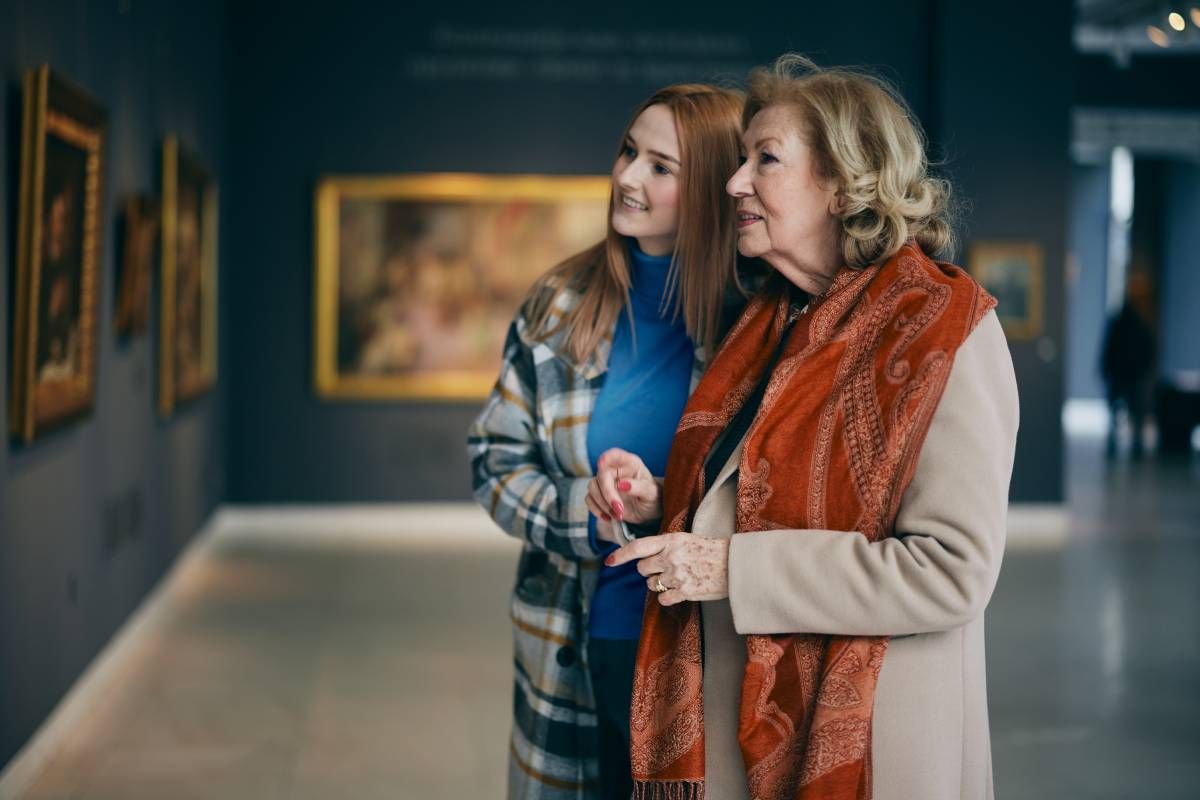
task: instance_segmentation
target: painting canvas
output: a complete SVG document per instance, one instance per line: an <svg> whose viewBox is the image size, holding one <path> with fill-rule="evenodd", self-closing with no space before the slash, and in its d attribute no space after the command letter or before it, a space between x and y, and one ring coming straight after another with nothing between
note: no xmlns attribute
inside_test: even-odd
<svg viewBox="0 0 1200 800"><path fill-rule="evenodd" d="M115 322L118 335L127 336L143 333L148 326L153 265L159 225L158 205L148 196L130 196L124 203L121 227Z"/></svg>
<svg viewBox="0 0 1200 800"><path fill-rule="evenodd" d="M217 356L217 187L210 174L197 159L181 148L175 136L164 141L163 156L162 229L162 277L160 288L159 412L169 417L179 404L206 393L215 381Z"/></svg>
<svg viewBox="0 0 1200 800"><path fill-rule="evenodd" d="M486 396L498 373L506 330L523 297L538 276L567 257L599 242L605 237L610 179L602 176L498 176L439 174L386 177L326 178L316 192L315 378L318 395L329 398L401 398L470 399Z"/></svg>
<svg viewBox="0 0 1200 800"><path fill-rule="evenodd" d="M106 112L93 99L43 66L25 76L14 329L14 349L10 433L28 442L47 430L89 412L94 405L96 381L96 334L98 273L100 268L100 228Z"/></svg>
<svg viewBox="0 0 1200 800"><path fill-rule="evenodd" d="M996 312L1008 338L1020 340L1033 339L1041 334L1043 326L1043 251L1039 244L1029 242L978 242L971 245L968 266L969 271L982 286L998 300Z"/></svg>

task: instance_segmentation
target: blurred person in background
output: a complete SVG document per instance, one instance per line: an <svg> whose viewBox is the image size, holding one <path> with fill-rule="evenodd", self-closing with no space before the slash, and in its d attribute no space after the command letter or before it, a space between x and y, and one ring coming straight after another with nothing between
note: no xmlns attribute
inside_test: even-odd
<svg viewBox="0 0 1200 800"><path fill-rule="evenodd" d="M1110 414L1106 452L1109 457L1116 456L1119 411L1123 408L1128 416L1132 434L1132 456L1139 459L1144 453L1144 431L1145 415L1154 374L1157 351L1154 333L1146 321L1150 295L1149 283L1142 273L1134 273L1130 278L1125 300L1120 310L1108 320L1104 335L1100 363L1100 372L1106 388L1106 396Z"/></svg>

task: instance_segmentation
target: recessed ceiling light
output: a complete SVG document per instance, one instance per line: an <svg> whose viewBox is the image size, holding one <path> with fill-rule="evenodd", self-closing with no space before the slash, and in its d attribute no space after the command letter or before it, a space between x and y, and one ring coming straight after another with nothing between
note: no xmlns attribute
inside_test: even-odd
<svg viewBox="0 0 1200 800"><path fill-rule="evenodd" d="M1186 26L1185 20L1181 14L1177 12L1171 12L1168 17L1169 24L1174 30L1182 32Z"/></svg>
<svg viewBox="0 0 1200 800"><path fill-rule="evenodd" d="M1164 48L1169 47L1169 39L1165 31L1155 26L1151 25L1146 28L1147 35L1152 42L1158 46Z"/></svg>

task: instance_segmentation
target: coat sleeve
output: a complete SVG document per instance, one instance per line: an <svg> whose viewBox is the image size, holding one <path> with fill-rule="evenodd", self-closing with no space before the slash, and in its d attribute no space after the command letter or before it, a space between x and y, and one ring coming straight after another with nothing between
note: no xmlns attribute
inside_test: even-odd
<svg viewBox="0 0 1200 800"><path fill-rule="evenodd" d="M946 630L963 625L983 612L997 581L1005 540L1008 489L1012 469L1019 412L1015 377L1007 344L994 311L986 316L959 349L948 382L922 448L912 482L901 499L896 536L873 544L863 536L834 531L772 531L732 536L729 557L729 593L735 627L739 634L802 632L848 635L901 635Z"/></svg>
<svg viewBox="0 0 1200 800"><path fill-rule="evenodd" d="M589 541L586 497L588 478L550 474L542 458L539 431L549 426L539 426L537 420L537 374L533 350L523 339L524 317L519 315L509 328L499 377L483 409L470 428L468 436L468 453L471 464L474 497L503 530L537 548L570 557L597 558L597 553Z"/></svg>

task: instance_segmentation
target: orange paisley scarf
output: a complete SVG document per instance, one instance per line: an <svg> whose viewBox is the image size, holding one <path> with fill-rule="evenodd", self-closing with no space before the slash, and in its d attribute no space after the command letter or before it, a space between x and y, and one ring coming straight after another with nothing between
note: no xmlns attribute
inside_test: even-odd
<svg viewBox="0 0 1200 800"><path fill-rule="evenodd" d="M839 530L876 541L893 534L898 509L958 348L995 302L961 268L932 262L911 242L887 262L861 270L844 269L791 328L741 452L735 534L782 529ZM870 750L874 693L889 639L804 632L747 636L738 733L751 796L757 800L871 798ZM636 669L631 719L631 760L637 800L703 798L705 766L700 606L695 601L664 608L651 595L646 607ZM689 401L671 448L664 493L664 532L690 531L694 514L705 493L704 462L717 439L758 384L787 327L790 305L785 283L777 278L749 304Z"/></svg>

